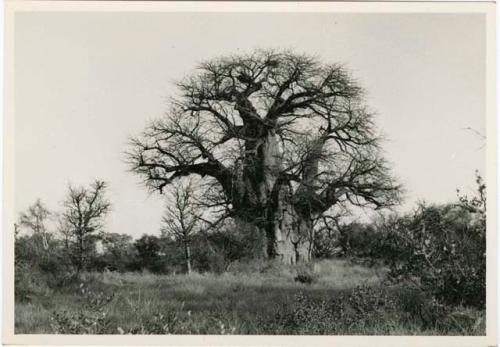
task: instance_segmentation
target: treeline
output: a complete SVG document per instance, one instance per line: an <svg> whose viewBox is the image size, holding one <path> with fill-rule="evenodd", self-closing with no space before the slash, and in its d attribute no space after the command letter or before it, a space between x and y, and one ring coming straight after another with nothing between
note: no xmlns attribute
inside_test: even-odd
<svg viewBox="0 0 500 347"><path fill-rule="evenodd" d="M86 260L81 270L88 271L116 271L120 272L141 271L147 271L159 274L173 274L186 272L185 256L182 247L177 240L164 236L144 235L135 241L130 235L115 233L103 233L85 240ZM190 242L192 253L192 266L198 272L212 272L219 273L225 271L231 263L242 259L250 260L253 256L252 240L232 230L218 230L206 235L200 234L192 237ZM17 267L25 264L30 268L38 268L47 273L70 275L77 272L78 262L74 260L75 256L71 247L67 246L64 239L57 238L54 234L47 233L47 235L33 234L16 237L15 250Z"/></svg>
<svg viewBox="0 0 500 347"><path fill-rule="evenodd" d="M189 185L175 190L172 203L168 206L160 236L144 235L135 241L130 235L105 232L103 218L112 207L105 197L106 184L96 181L87 188L70 188L64 204L66 210L58 214L48 210L40 200L20 215L16 235L15 251L16 281L16 297L23 300L38 291L66 285L82 271L147 271L159 274L174 274L194 271L222 273L237 263L247 263L258 255L261 240L240 230L229 220L208 231L198 223L201 217L194 209ZM390 269L389 278L396 283L404 282L430 293L440 300L450 304L462 304L485 307L486 247L486 186L478 174L476 194L472 198L459 192L456 202L442 205L420 203L413 212L405 214L385 214L368 223L351 222L347 223L334 216L317 221L313 238L313 255L316 259L346 257L369 263L383 263ZM57 220L55 229L50 231L46 224L50 218ZM28 232L19 233L21 228Z"/></svg>
<svg viewBox="0 0 500 347"><path fill-rule="evenodd" d="M52 289L63 288L74 283L80 271L116 271L120 272L147 271L158 274L173 274L186 272L184 253L179 241L166 236L145 235L134 241L130 235L114 233L102 233L85 239L85 264L80 268L78 258L75 254L75 248L64 239L48 231L44 234L34 233L15 237L15 281L16 299L22 301L29 300L30 296L40 294L48 294ZM219 273L227 270L230 265L239 260L249 260L253 257L252 252L252 240L245 236L231 230L219 230L206 235L198 234L191 239L192 257L192 266L198 272L212 272Z"/></svg>
<svg viewBox="0 0 500 347"><path fill-rule="evenodd" d="M112 206L106 196L107 183L97 180L87 186L76 187L69 185L66 197L62 202L63 210L58 212L49 210L43 202L39 199L25 211L21 213L15 226L15 291L17 300L28 300L31 296L39 294L45 295L54 289L59 289L75 283L80 273L87 272L118 271L116 272L147 271L158 274L188 273L193 269L198 272L210 272L219 273L227 270L230 265L237 261L247 261L254 258L260 240L251 235L239 231L230 221L222 222L211 228L202 223L201 216L193 199L193 191L190 185L179 185L170 192L169 198L159 236L145 234L134 240L129 234L111 233L106 230L104 221Z"/></svg>

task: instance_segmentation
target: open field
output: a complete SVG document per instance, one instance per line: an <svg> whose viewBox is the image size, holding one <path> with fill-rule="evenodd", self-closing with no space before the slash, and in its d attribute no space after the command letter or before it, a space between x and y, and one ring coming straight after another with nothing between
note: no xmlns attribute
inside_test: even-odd
<svg viewBox="0 0 500 347"><path fill-rule="evenodd" d="M313 280L312 284L299 283L293 278L304 269L296 267L241 265L224 274L160 275L145 273L89 273L82 275L80 280L60 290L53 290L47 295L31 297L27 302L16 302L15 313L15 333L74 333L203 334L384 334L407 335L484 335L484 312L465 308L448 310L437 305L418 291L391 286L385 283L385 269L381 267L365 267L346 260L330 260L316 263L308 270Z"/></svg>

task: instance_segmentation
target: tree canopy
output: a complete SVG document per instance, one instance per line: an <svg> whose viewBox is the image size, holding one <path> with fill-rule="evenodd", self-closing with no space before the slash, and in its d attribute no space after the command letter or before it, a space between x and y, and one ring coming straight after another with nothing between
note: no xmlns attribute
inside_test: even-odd
<svg viewBox="0 0 500 347"><path fill-rule="evenodd" d="M316 57L285 51L259 50L251 53L218 58L201 63L192 75L177 83L180 93L171 99L171 106L166 116L150 123L142 134L132 139L128 157L132 170L141 176L150 189L162 192L165 187L181 177L195 175L206 178L200 188L205 190L206 205L228 215L252 220L275 200L288 200L299 215L316 216L326 213L333 205L347 204L380 208L394 205L399 202L400 188L391 176L380 147L380 137L374 123L373 116L364 103L362 89L342 65L336 64L322 64ZM268 213L262 220L270 218Z"/></svg>

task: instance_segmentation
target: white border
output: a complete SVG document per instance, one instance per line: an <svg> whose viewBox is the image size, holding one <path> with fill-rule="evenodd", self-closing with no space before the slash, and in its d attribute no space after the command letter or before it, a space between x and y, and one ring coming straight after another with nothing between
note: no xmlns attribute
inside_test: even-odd
<svg viewBox="0 0 500 347"><path fill-rule="evenodd" d="M497 323L496 298L496 244L496 219L497 203L496 199L497 157L496 137L495 40L495 3L448 2L436 3L383 2L336 3L330 2L167 2L118 2L12 1L5 2L4 108L3 187L4 198L3 221L3 270L3 344L74 345L170 345L187 346L210 345L231 346L235 345L248 346L256 345L291 346L329 346L336 344L351 346L365 345L376 346L399 346L403 345L420 346L487 346L496 345ZM487 59L486 63L487 89L487 181L488 193L487 294L487 335L482 337L412 336L247 336L189 335L152 336L148 335L14 335L13 226L14 148L13 132L14 122L13 81L14 61L14 14L21 11L89 11L112 12L317 12L356 13L485 13L487 21Z"/></svg>

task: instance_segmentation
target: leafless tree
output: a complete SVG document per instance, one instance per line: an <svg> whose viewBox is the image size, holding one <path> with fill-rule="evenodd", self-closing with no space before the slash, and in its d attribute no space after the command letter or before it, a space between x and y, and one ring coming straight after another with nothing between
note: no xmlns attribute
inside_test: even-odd
<svg viewBox="0 0 500 347"><path fill-rule="evenodd" d="M48 248L48 233L46 225L47 221L51 215L51 213L41 201L40 199L37 199L35 203L26 210L28 211L20 213L18 226L23 227L28 229L35 235L41 239L43 247L46 251Z"/></svg>
<svg viewBox="0 0 500 347"><path fill-rule="evenodd" d="M87 253L91 250L89 249L93 244L92 237L102 230L103 224L103 218L109 211L111 206L109 201L104 197L107 184L102 181L96 180L88 187L75 187L70 185L68 194L64 204L65 210L62 214L61 224L67 237L71 240L73 256L78 272L82 270L87 260Z"/></svg>
<svg viewBox="0 0 500 347"><path fill-rule="evenodd" d="M201 222L200 218L201 214L195 202L195 194L192 183L190 180L185 184L180 184L173 187L169 193L169 198L167 203L166 212L163 218L162 236L171 236L183 246L187 273L190 274L192 269L191 264L191 252L190 245L193 234L197 232Z"/></svg>
<svg viewBox="0 0 500 347"><path fill-rule="evenodd" d="M62 237L65 252L68 254L70 253L70 242L73 236L74 236L72 231L73 229L71 225L68 220L63 213L57 213L55 217L56 217L56 231L60 237Z"/></svg>
<svg viewBox="0 0 500 347"><path fill-rule="evenodd" d="M372 115L363 103L363 91L342 66L335 64L323 65L316 58L287 51L256 51L249 54L219 58L202 63L194 74L179 83L180 95L172 100L172 106L166 116L150 123L141 135L132 139L128 157L132 170L141 176L149 188L162 192L164 188L183 176L200 175L206 184L199 186L206 191L207 205L234 219L242 229L261 234L263 242L262 256L272 258L280 258L287 263L310 259L310 236L314 220L334 206L341 203L380 208L398 203L400 189L391 176L379 147L379 139Z"/></svg>

